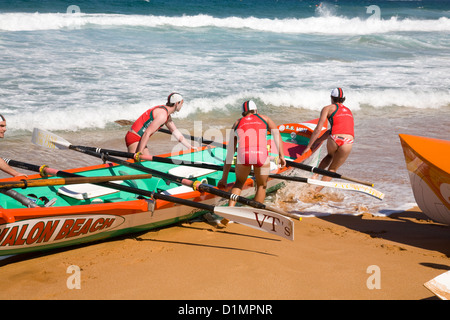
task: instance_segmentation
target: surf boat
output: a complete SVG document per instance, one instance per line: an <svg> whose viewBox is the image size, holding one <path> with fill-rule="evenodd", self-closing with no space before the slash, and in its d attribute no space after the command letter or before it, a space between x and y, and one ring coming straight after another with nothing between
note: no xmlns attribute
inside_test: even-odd
<svg viewBox="0 0 450 320"><path fill-rule="evenodd" d="M426 215L433 220L450 226L450 141L411 135L399 134L400 139L411 184L414 196L418 206L422 211Z"/></svg>
<svg viewBox="0 0 450 320"><path fill-rule="evenodd" d="M293 240L293 223L289 218L267 209L264 205L250 199L255 195L254 178L250 175L240 196L248 200L245 204L260 204L252 207L227 207L226 191L221 191L215 187L222 176L222 168L226 154L225 144L208 145L197 151L186 151L158 156L151 161L131 159L118 160L105 153L89 150L94 148L75 146L57 136L34 129L33 143L57 149L68 148L101 157L105 163L62 171L43 166L5 159L12 166L39 172L23 180L12 178L0 179L0 255L9 255L65 247L153 229L189 220L210 212L222 217ZM310 153L301 156L318 119L301 124L280 125L286 159L298 163L302 162L314 165L318 163L321 144L314 147ZM267 192L273 192L283 185L284 180L277 178L269 178ZM271 174L287 175L293 167L280 168L272 160ZM65 181L79 177L92 178L92 183L70 183ZM188 163L216 165L215 169L187 166ZM130 175L142 175L143 171L152 174L151 178L129 179ZM45 185L59 178L67 179L59 185ZM228 183L230 189L235 180L234 173L230 171ZM117 181L98 182L98 178L109 179L121 179ZM268 142L273 145L272 135L268 135ZM273 153L271 148L270 156L275 159L277 154ZM44 185L32 186L34 182Z"/></svg>

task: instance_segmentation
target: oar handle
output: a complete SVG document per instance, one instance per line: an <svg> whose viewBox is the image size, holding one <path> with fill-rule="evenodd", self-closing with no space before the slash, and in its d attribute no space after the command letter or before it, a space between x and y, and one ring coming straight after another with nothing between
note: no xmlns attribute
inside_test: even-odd
<svg viewBox="0 0 450 320"><path fill-rule="evenodd" d="M343 176L342 175L335 172L330 171L315 167L301 163L295 162L290 160L286 160L287 165L293 167L298 168L302 170L308 171L319 174L334 178L338 178L347 180L355 182L373 187L373 184L369 182L358 180L356 179Z"/></svg>
<svg viewBox="0 0 450 320"><path fill-rule="evenodd" d="M14 167L31 171L35 172L39 172L39 171L41 167L33 164L30 164L6 158L3 158L4 161L9 165Z"/></svg>
<svg viewBox="0 0 450 320"><path fill-rule="evenodd" d="M306 183L308 183L308 178L301 177L295 176L287 176L279 174L269 174L269 176L270 178L286 180L291 181Z"/></svg>
<svg viewBox="0 0 450 320"><path fill-rule="evenodd" d="M139 156L142 160L152 160L152 156L141 155L137 153L132 153L123 151L108 149L100 148L85 146L75 145L77 146L70 146L73 148L79 149L83 149L98 153L104 153L109 155L122 157L126 158L135 159Z"/></svg>

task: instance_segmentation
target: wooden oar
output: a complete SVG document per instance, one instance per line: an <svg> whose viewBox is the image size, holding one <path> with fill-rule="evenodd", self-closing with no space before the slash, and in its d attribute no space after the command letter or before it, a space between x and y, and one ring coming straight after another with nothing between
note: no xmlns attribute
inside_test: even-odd
<svg viewBox="0 0 450 320"><path fill-rule="evenodd" d="M134 194L188 206L199 209L212 212L222 217L259 230L271 233L290 240L294 240L294 225L292 220L280 214L263 209L236 207L223 207L210 205L185 199L174 197L145 190L108 182L94 184ZM79 177L78 174L71 173L50 168L47 166L39 166L14 160L4 159L9 165L31 171L40 172L42 176L50 175L54 175L62 177Z"/></svg>
<svg viewBox="0 0 450 320"><path fill-rule="evenodd" d="M349 191L354 191L366 194L381 200L384 198L384 194L381 192L370 187L363 185L351 183L329 182L308 178L293 176L286 176L278 174L269 174L269 178L299 182L304 183ZM184 162L178 163L179 161L169 158L147 155L143 155L121 151L108 149L98 148L83 146L74 146L78 148L82 148L99 153L105 153L110 155L128 158L132 158L138 161L143 160L153 161L171 164L177 164L185 166L216 170L223 170L223 166L208 163L190 162ZM230 171L234 172L235 168L231 167Z"/></svg>
<svg viewBox="0 0 450 320"><path fill-rule="evenodd" d="M278 208L266 205L262 203L234 194L218 189L213 186L179 177L140 165L110 156L104 153L99 153L72 145L70 142L50 132L36 128L34 128L32 139L34 144L54 149L68 149L73 150L112 162L118 164L124 165L140 171L152 174L166 180L191 187L196 190L213 194L225 198L234 200L237 202L256 208L270 210L292 218L299 219L297 216L289 214Z"/></svg>
<svg viewBox="0 0 450 320"><path fill-rule="evenodd" d="M364 181L342 175L335 172L330 171L322 169L301 163L292 161L286 159L286 165L297 168L303 170L331 177L336 178L342 179L366 185L372 187L375 185L369 182ZM185 137L195 141L202 141L207 144L212 144L224 148L228 146L224 143L219 143L212 141L208 140L204 140L200 138L193 136L185 135ZM170 131L165 129L158 130L165 133L170 133Z"/></svg>
<svg viewBox="0 0 450 320"><path fill-rule="evenodd" d="M372 183L353 178L345 176L342 175L335 172L330 171L308 165L302 163L296 162L290 160L286 160L287 165L293 167L303 170L308 171L319 174L324 175L329 177L343 179L372 187L375 185Z"/></svg>
<svg viewBox="0 0 450 320"><path fill-rule="evenodd" d="M276 178L299 182L304 182L309 184L321 186L349 191L353 191L362 193L373 197L379 200L383 200L385 194L371 187L364 185L352 183L332 182L319 180L308 178L293 176L284 176L276 174L271 175L271 177Z"/></svg>
<svg viewBox="0 0 450 320"><path fill-rule="evenodd" d="M106 176L86 177L82 176L78 177L73 177L50 179L40 180L34 179L29 180L27 179L23 179L19 181L0 182L0 189L21 188L48 186L65 185L75 184L90 183L99 183L111 181L126 180L145 179L149 179L153 176L150 174L143 174L141 175L134 175L112 176Z"/></svg>

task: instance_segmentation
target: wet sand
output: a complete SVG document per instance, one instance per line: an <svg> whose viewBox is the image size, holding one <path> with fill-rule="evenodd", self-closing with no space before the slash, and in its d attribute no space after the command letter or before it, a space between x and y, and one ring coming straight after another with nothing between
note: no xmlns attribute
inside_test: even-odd
<svg viewBox="0 0 450 320"><path fill-rule="evenodd" d="M232 300L367 299L437 299L423 284L450 269L450 227L430 221L417 207L410 210L382 217L367 213L357 216L336 214L323 217L309 217L295 223L295 241L290 241L237 224L229 224L225 229L219 229L203 221L191 222L103 242L35 255L16 257L0 260L0 299L128 299L183 300L187 299ZM100 160L68 150L53 151L26 143L29 152L19 152L23 139L6 139L5 156L37 164L46 164L59 169L98 164ZM105 139L104 133L90 132L90 135L64 134L65 138L75 144L123 149L123 135L114 134L110 139ZM159 153L171 152L170 136L161 134L152 144ZM80 289L69 289L66 281L75 274L66 272L71 265L79 266ZM404 172L404 164L398 159L397 164ZM402 196L396 192L396 197L401 202Z"/></svg>
<svg viewBox="0 0 450 320"><path fill-rule="evenodd" d="M290 241L237 224L232 223L221 230L203 221L187 222L174 226L104 242L36 255L9 258L1 261L0 278L0 299L131 299L174 300L196 299L217 300L245 299L254 300L342 299L438 299L422 284L450 269L450 227L430 221L418 208L386 217L377 217L367 214L356 216L334 215L323 217L304 218L295 222L295 241ZM80 289L68 289L76 283L67 271L72 264L80 268Z"/></svg>

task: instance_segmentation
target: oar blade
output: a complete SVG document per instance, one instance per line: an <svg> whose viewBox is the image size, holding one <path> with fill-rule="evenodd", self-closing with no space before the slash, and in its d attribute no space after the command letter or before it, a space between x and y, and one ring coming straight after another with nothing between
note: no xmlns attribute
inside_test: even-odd
<svg viewBox="0 0 450 320"><path fill-rule="evenodd" d="M363 181L356 179L344 176L335 172L330 171L316 167L293 161L287 160L287 165L293 167L303 170L312 172L326 176L334 178L337 178L346 180L361 184L363 184L372 187L374 186L374 184L370 182Z"/></svg>
<svg viewBox="0 0 450 320"><path fill-rule="evenodd" d="M271 233L290 240L294 240L294 224L292 220L282 215L268 210L245 207L215 207L214 213L229 220L263 231Z"/></svg>
<svg viewBox="0 0 450 320"><path fill-rule="evenodd" d="M373 188L364 185L352 183L332 182L323 181L319 180L312 179L308 179L308 183L315 185L340 189L350 191L354 191L366 194L367 195L371 196L379 200L383 200L385 194Z"/></svg>
<svg viewBox="0 0 450 320"><path fill-rule="evenodd" d="M71 143L61 137L56 135L52 133L41 129L35 128L33 129L32 142L33 144L53 149L67 149L70 147Z"/></svg>
<svg viewBox="0 0 450 320"><path fill-rule="evenodd" d="M367 195L371 196L379 200L383 200L385 195L385 194L371 187L363 185L357 184L340 183L340 188L345 190L346 189L366 194Z"/></svg>

